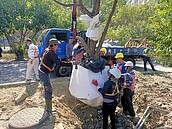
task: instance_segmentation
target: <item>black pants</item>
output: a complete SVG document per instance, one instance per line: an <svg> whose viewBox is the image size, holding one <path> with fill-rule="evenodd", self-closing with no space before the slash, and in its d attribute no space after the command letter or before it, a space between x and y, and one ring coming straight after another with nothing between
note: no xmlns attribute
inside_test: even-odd
<svg viewBox="0 0 172 129"><path fill-rule="evenodd" d="M147 68L146 65L148 61L153 71L155 71L154 65L153 64L150 58L150 57L145 56L143 57L144 65L144 70L147 71Z"/></svg>
<svg viewBox="0 0 172 129"><path fill-rule="evenodd" d="M134 111L132 99L134 94L134 91L131 90L127 88L125 88L124 91L124 93L122 97L121 96L121 101L123 108L123 112L127 112L128 111L130 115L130 116L134 117L135 116L135 112Z"/></svg>
<svg viewBox="0 0 172 129"><path fill-rule="evenodd" d="M108 125L108 116L110 116L111 124L111 129L115 129L115 112L117 105L117 101L112 102L114 103L107 103L103 102L103 129L107 129Z"/></svg>

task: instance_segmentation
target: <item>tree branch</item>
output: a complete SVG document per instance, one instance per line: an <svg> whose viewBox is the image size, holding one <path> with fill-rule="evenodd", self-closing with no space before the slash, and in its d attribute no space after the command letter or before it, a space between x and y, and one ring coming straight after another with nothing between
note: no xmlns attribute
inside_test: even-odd
<svg viewBox="0 0 172 129"><path fill-rule="evenodd" d="M82 3L83 2L72 4L65 4L60 2L56 0L53 0L53 1L62 6L69 7L71 7L75 5L76 6L80 7L82 12L87 14L88 16L92 18L94 15L90 12L88 11L90 10L86 9Z"/></svg>
<svg viewBox="0 0 172 129"><path fill-rule="evenodd" d="M114 5L113 3L112 9L110 13L105 27L101 37L100 40L98 47L95 54L95 57L98 57L100 49L101 49L103 43L108 30L108 28L110 24L112 17L116 9L118 0L114 0Z"/></svg>
<svg viewBox="0 0 172 129"><path fill-rule="evenodd" d="M95 16L95 15L99 14L100 6L100 0L94 0L94 5L92 14Z"/></svg>
<svg viewBox="0 0 172 129"><path fill-rule="evenodd" d="M85 41L84 41L82 37L78 36L76 36L76 39L79 40L84 47L84 51L85 49L87 53L88 51L88 54L90 54L90 50L88 46Z"/></svg>

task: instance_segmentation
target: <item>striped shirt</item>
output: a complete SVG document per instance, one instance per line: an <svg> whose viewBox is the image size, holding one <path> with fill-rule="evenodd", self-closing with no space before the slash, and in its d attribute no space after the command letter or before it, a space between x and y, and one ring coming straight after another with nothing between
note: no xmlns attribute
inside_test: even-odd
<svg viewBox="0 0 172 129"><path fill-rule="evenodd" d="M127 73L124 78L124 86L129 89L134 90L135 80L135 74L133 70L129 70L131 71L127 71Z"/></svg>
<svg viewBox="0 0 172 129"><path fill-rule="evenodd" d="M28 53L29 58L32 59L37 58L39 54L39 51L37 46L33 44L29 44L31 45L27 45L29 46Z"/></svg>

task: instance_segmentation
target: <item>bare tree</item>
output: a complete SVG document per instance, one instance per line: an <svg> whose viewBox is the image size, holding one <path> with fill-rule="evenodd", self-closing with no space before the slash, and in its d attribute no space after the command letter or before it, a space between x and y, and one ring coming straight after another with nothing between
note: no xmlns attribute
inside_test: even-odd
<svg viewBox="0 0 172 129"><path fill-rule="evenodd" d="M99 56L99 52L105 39L105 37L107 33L109 25L111 21L111 19L116 9L117 4L118 0L114 0L114 2L112 8L112 9L107 20L106 26L105 27L102 33L100 38L99 42L99 44L97 39L97 41L92 40L91 39L89 44L86 44L84 40L80 37L77 36L76 38L79 39L84 46L84 48L88 54L88 57L95 59L97 59ZM67 4L57 1L59 0L55 0L53 1L60 5L67 7L75 6L79 7L83 14L87 14L90 18L92 18L99 14L100 8L100 6L101 0L93 0L93 10L91 12L83 5L82 0L78 0L78 2L75 1L77 0L75 0L74 4ZM97 48L96 45L98 43L98 44Z"/></svg>

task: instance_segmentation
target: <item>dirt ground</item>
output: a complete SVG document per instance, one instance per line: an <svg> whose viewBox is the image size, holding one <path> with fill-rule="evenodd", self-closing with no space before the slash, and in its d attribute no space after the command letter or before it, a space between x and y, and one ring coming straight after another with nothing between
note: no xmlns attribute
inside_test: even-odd
<svg viewBox="0 0 172 129"><path fill-rule="evenodd" d="M146 73L142 73L136 70L136 77L137 75L135 90L134 103L134 107L137 117L141 117L148 106L152 106L164 110L171 112L169 113L165 113L157 111L152 112L144 124L143 129L152 129L161 127L165 127L172 128L172 78L172 73L162 72L151 73L151 72ZM64 77L62 78L52 79L53 88L54 92L53 103L53 108L55 112L53 114L55 120L52 122L53 126L46 128L49 129L102 129L102 116L97 113L97 109L101 107L96 108L90 107L84 104L76 99L70 95L68 88L70 79L69 77ZM0 129L7 129L7 124L11 116L21 110L25 108L34 107L40 107L44 108L43 88L40 83L38 87L39 88L35 87L35 93L27 98L26 100L18 104L15 103L15 98L25 90L25 86L15 87L10 87L0 88ZM120 113L121 109L119 107L116 112Z"/></svg>

